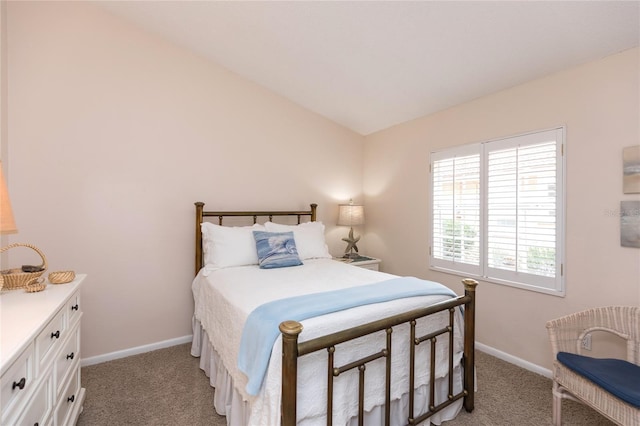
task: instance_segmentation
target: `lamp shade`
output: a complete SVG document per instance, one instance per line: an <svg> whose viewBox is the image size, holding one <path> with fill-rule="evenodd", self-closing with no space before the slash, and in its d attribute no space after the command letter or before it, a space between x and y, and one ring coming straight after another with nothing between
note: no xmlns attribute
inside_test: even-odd
<svg viewBox="0 0 640 426"><path fill-rule="evenodd" d="M17 232L17 228L14 219L11 206L7 187L2 170L2 164L0 161L0 233L12 233Z"/></svg>
<svg viewBox="0 0 640 426"><path fill-rule="evenodd" d="M360 225L364 224L364 207L361 205L343 204L339 206L339 212L338 225L349 226L353 226Z"/></svg>

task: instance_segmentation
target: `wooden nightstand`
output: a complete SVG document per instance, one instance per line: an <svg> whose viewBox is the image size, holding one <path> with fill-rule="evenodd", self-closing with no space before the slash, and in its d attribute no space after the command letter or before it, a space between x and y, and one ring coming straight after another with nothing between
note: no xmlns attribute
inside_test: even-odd
<svg viewBox="0 0 640 426"><path fill-rule="evenodd" d="M380 259L374 258L367 256L361 256L355 259L335 258L335 260L341 261L356 266L372 270L379 271L379 265L382 261Z"/></svg>

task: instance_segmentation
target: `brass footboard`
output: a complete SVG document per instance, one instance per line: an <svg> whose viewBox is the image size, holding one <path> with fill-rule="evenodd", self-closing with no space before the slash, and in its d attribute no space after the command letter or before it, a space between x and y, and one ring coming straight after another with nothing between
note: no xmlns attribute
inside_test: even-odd
<svg viewBox="0 0 640 426"><path fill-rule="evenodd" d="M302 325L295 321L286 321L279 325L283 340L281 424L285 426L292 426L296 425L297 393L297 363L299 357L324 349L328 351L327 386L327 426L332 425L333 381L339 374L354 368L359 370L358 402L359 410L359 424L362 425L364 420L364 389L365 367L367 363L380 358L385 358L386 365L385 390L385 424L390 425L390 400L392 348L391 341L392 328L401 324L410 324L410 332L409 393L409 411L407 418L407 425L418 424L457 400L464 398L463 407L470 413L474 408L475 292L478 283L472 279L464 279L463 283L465 288L465 295L408 312L379 320L307 341L298 343L298 337L302 330ZM387 331L385 349L338 368L333 365L333 355L335 345L383 330ZM430 372L430 399L427 413L414 413L415 346L425 341L431 341ZM449 339L449 368L448 399L436 405L434 392L435 362L435 341L437 337L447 334ZM453 395L453 341L454 311L459 305L464 305L464 348L463 363L464 371L463 388L461 392ZM415 328L417 319L438 313L449 310L449 325L441 329L424 336L416 336Z"/></svg>

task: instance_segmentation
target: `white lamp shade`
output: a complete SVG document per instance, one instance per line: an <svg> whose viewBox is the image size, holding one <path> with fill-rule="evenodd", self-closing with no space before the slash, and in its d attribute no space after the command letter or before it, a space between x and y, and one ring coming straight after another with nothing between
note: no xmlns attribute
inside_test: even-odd
<svg viewBox="0 0 640 426"><path fill-rule="evenodd" d="M360 225L364 224L364 207L361 205L346 204L342 205L339 205L339 212L338 225L349 226L353 226Z"/></svg>
<svg viewBox="0 0 640 426"><path fill-rule="evenodd" d="M5 182L3 173L2 172L2 164L0 161L0 233L12 233L17 232L17 228L14 219L10 202L7 186Z"/></svg>

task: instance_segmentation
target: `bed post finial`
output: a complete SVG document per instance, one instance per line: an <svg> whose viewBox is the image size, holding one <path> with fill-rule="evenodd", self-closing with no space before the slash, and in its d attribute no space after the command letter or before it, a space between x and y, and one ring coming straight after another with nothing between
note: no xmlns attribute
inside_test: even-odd
<svg viewBox="0 0 640 426"><path fill-rule="evenodd" d="M473 411L474 407L475 377L475 320L475 302L476 288L478 283L475 279L467 278L462 280L465 290L465 296L469 298L469 301L465 303L464 320L464 346L465 350L464 357L464 388L468 392L464 398L464 407L467 412Z"/></svg>
<svg viewBox="0 0 640 426"><path fill-rule="evenodd" d="M282 374L281 413L281 426L296 426L297 369L298 349L298 337L304 327L298 321L284 321L279 326L282 336Z"/></svg>
<svg viewBox="0 0 640 426"><path fill-rule="evenodd" d="M201 226L203 219L203 210L205 203L203 202L195 202L196 209L195 228L195 275L197 275L203 265L202 237Z"/></svg>
<svg viewBox="0 0 640 426"><path fill-rule="evenodd" d="M310 204L311 210L311 214L310 221L314 222L316 221L317 213L316 215L317 206L319 206L315 203L311 203L313 204Z"/></svg>

